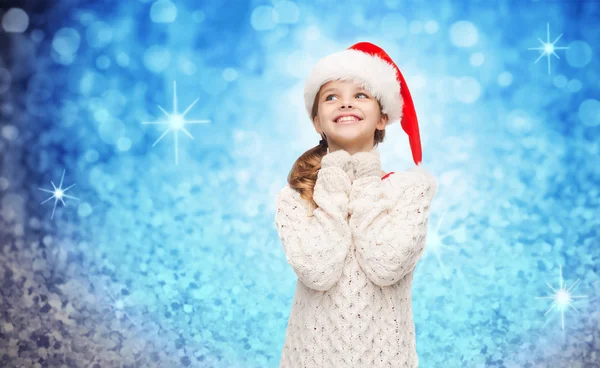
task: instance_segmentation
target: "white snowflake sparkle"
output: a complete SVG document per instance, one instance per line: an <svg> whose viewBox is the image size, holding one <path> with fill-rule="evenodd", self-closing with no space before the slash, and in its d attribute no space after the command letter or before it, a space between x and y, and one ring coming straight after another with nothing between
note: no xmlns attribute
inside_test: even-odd
<svg viewBox="0 0 600 368"><path fill-rule="evenodd" d="M578 310L572 306L571 302L573 298L584 298L588 295L571 295L570 292L579 281L579 277L567 290L563 285L564 281L562 275L562 266L559 266L560 271L560 286L559 290L555 290L553 287L546 283L550 289L555 292L553 295L541 297L535 297L538 299L553 299L551 306L545 314L546 316L552 309L556 308L561 314L562 325L562 329L564 332L564 310L568 307L572 308L578 312Z"/></svg>
<svg viewBox="0 0 600 368"><path fill-rule="evenodd" d="M65 192L77 184L73 184L68 187L63 189L62 187L66 169L63 172L60 183L58 189L55 184L51 181L54 191L41 188L38 189L46 192L54 194L40 204L43 204L50 200L54 198L55 200L54 207L52 213L51 218L52 220L56 209L57 202L60 200L65 207L66 204L62 197L64 197L76 200L80 200L78 198L71 196L65 194Z"/></svg>
<svg viewBox="0 0 600 368"><path fill-rule="evenodd" d="M193 140L194 138L189 131L185 128L185 124L205 123L209 123L211 120L184 120L185 116L197 102L200 99L198 98L181 114L178 113L178 106L176 88L176 81L173 81L173 112L169 113L159 105L158 106L168 119L166 121L148 122L142 122L142 124L165 124L169 126L158 139L154 142L153 147L165 136L171 131L174 131L175 147L175 154L176 164L178 164L178 131L182 131Z"/></svg>
<svg viewBox="0 0 600 368"><path fill-rule="evenodd" d="M444 249L451 251L458 254L458 250L451 247L447 245L443 240L448 237L461 230L460 228L453 229L453 230L444 234L440 234L439 230L446 212L444 211L434 231L427 235L427 246L430 252L434 254L440 266L445 279L449 279L449 275L447 273L443 262L441 258L441 251Z"/></svg>
<svg viewBox="0 0 600 368"><path fill-rule="evenodd" d="M542 51L540 55L535 62L536 64L544 55L547 56L548 68L548 74L550 74L550 56L551 54L555 56L559 59L561 58L553 51L561 49L568 49L568 47L558 47L553 45L559 40L562 35L562 33L552 42L550 44L549 37L550 39L549 23L547 23L547 41L543 42L539 37L538 40L542 43L542 47L532 48L527 48L530 50L538 50Z"/></svg>

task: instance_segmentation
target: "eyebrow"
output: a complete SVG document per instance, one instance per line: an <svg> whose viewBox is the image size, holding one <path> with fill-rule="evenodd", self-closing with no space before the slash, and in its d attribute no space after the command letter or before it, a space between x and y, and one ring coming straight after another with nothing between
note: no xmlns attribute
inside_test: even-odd
<svg viewBox="0 0 600 368"><path fill-rule="evenodd" d="M334 87L329 87L331 88L328 88L322 92L323 95L327 92L329 91L338 90L338 89ZM358 91L367 91L367 89L361 87L361 88L358 89Z"/></svg>

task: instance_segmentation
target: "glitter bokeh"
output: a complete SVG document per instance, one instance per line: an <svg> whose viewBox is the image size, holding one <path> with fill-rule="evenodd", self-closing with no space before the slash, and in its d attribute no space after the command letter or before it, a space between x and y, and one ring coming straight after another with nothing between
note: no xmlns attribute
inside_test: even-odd
<svg viewBox="0 0 600 368"><path fill-rule="evenodd" d="M400 67L411 91L419 118L424 164L438 179L441 188L433 202L426 249L416 268L413 286L413 312L421 367L600 367L600 250L599 237L600 164L600 66L598 54L600 3L596 1L465 1L297 2L282 0L251 2L24 0L0 4L0 286L0 367L278 367L297 277L287 263L274 225L274 200L296 158L320 141L303 108L303 82L316 60L363 40L381 45ZM412 166L407 137L399 125L388 126L385 141L379 146L385 171L399 171Z"/></svg>

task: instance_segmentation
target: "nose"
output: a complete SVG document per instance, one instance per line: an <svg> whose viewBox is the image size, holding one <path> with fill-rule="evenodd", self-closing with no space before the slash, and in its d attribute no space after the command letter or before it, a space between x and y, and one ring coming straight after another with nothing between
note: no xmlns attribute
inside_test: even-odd
<svg viewBox="0 0 600 368"><path fill-rule="evenodd" d="M348 108L352 108L352 103L351 105L352 97L343 97L343 99L341 99L342 105L341 103L341 107L342 109L346 107Z"/></svg>

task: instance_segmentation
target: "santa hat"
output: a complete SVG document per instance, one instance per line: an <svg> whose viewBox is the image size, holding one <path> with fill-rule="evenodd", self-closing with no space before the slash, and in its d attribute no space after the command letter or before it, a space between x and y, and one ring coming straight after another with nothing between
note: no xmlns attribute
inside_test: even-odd
<svg viewBox="0 0 600 368"><path fill-rule="evenodd" d="M377 98L382 107L382 112L388 115L387 125L399 120L403 129L408 136L413 158L415 164L420 165L422 158L421 145L417 118L412 98L403 76L399 69L387 53L379 47L369 42L359 42L345 50L327 56L317 62L305 82L304 93L305 107L310 117L315 97L322 85L332 80L350 80L362 85Z"/></svg>

